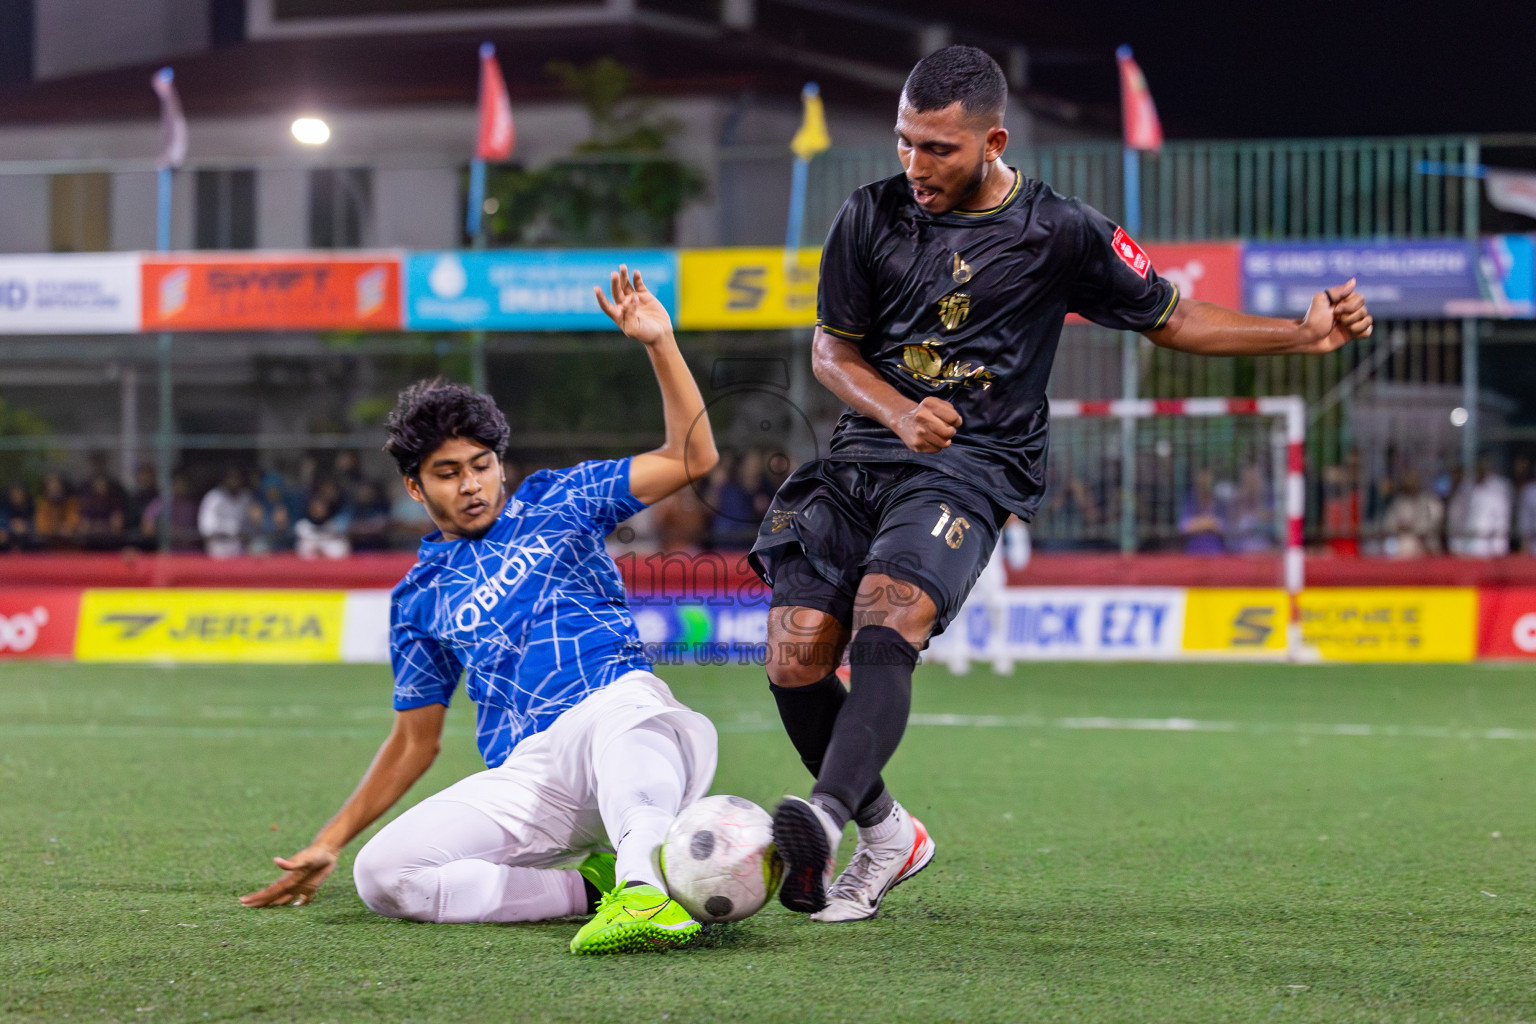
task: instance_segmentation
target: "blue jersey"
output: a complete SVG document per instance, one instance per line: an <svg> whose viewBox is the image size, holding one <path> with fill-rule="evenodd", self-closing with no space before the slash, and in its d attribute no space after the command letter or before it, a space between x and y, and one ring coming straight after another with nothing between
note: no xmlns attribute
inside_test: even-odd
<svg viewBox="0 0 1536 1024"><path fill-rule="evenodd" d="M520 739L546 729L559 714L628 671L650 668L625 600L622 582L603 540L616 525L645 506L629 492L629 460L585 462L567 469L539 471L523 482L489 531L480 539L444 541L439 531L423 538L417 562L394 589L391 610L391 655L395 678L394 707L399 711L449 701L462 671L467 696L477 704L477 741L487 766L499 766Z"/></svg>

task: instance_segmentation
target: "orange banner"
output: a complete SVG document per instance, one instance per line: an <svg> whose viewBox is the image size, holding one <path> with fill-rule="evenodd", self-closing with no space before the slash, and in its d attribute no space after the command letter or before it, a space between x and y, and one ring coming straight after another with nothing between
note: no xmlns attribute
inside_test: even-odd
<svg viewBox="0 0 1536 1024"><path fill-rule="evenodd" d="M305 255L245 256L145 257L142 280L143 326L145 330L401 329L401 259L397 252L330 257Z"/></svg>

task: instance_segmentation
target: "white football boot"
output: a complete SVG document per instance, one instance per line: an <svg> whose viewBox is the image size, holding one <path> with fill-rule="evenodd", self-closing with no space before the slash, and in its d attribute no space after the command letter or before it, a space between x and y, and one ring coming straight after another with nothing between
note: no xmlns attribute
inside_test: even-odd
<svg viewBox="0 0 1536 1024"><path fill-rule="evenodd" d="M866 842L862 836L848 865L828 890L826 907L812 916L813 922L840 923L868 919L877 913L882 899L892 888L923 870L933 859L936 847L922 823L896 803L891 814L898 817L896 835L882 843Z"/></svg>

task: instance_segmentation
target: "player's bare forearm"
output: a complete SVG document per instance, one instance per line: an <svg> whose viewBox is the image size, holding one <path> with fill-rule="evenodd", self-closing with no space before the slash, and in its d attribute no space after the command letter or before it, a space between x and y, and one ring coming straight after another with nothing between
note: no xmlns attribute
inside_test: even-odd
<svg viewBox="0 0 1536 1024"><path fill-rule="evenodd" d="M646 346L662 397L666 440L662 447L635 457L630 468L630 491L640 501L651 504L706 476L718 462L718 454L703 399L696 382L670 331L662 338Z"/></svg>
<svg viewBox="0 0 1536 1024"><path fill-rule="evenodd" d="M663 400L666 441L661 448L637 456L630 462L630 493L646 504L655 503L708 473L717 464L718 456L701 394L677 346L669 314L657 298L646 287L638 270L632 276L624 265L610 275L609 295L600 288L594 289L600 307L626 335L645 344Z"/></svg>
<svg viewBox="0 0 1536 1024"><path fill-rule="evenodd" d="M1246 314L1207 302L1180 300L1164 327L1145 332L1147 337L1162 347L1208 356L1318 354L1335 350L1351 340L1370 335L1374 323L1361 295L1354 291L1354 280L1316 294L1306 316L1297 321Z"/></svg>
<svg viewBox="0 0 1536 1024"><path fill-rule="evenodd" d="M899 436L908 447L917 452L936 452L948 446L963 421L949 403L933 396L917 402L902 394L879 374L864 358L856 343L832 334L818 327L813 340L813 371L818 380L853 410L886 426Z"/></svg>
<svg viewBox="0 0 1536 1024"><path fill-rule="evenodd" d="M342 848L399 800L429 768L438 752L446 706L431 705L397 713L394 727L358 785L334 817L323 826L309 846L288 858L273 858L285 874L263 889L239 897L242 904L252 907L306 904L335 867Z"/></svg>

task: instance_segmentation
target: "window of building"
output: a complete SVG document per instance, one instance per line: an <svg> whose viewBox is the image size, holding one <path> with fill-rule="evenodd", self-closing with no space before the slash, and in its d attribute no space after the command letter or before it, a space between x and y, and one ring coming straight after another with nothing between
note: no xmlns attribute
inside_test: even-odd
<svg viewBox="0 0 1536 1024"><path fill-rule="evenodd" d="M367 168L329 168L310 171L309 235L311 248L355 248L363 245L371 206L371 178Z"/></svg>
<svg viewBox="0 0 1536 1024"><path fill-rule="evenodd" d="M58 252L96 252L110 250L110 175L103 173L55 174L50 180L50 234L51 250Z"/></svg>
<svg viewBox="0 0 1536 1024"><path fill-rule="evenodd" d="M195 245L197 249L254 249L256 239L255 172L250 170L200 170L196 172Z"/></svg>

